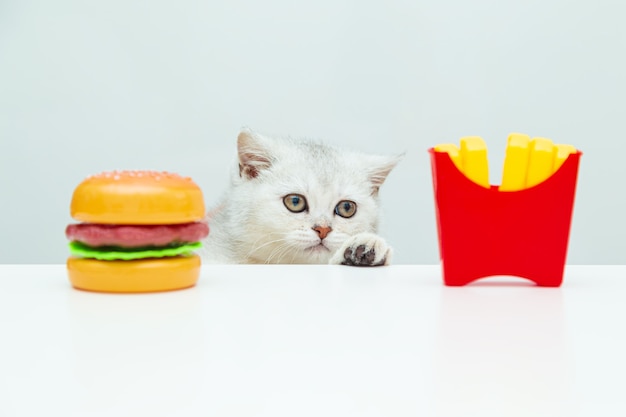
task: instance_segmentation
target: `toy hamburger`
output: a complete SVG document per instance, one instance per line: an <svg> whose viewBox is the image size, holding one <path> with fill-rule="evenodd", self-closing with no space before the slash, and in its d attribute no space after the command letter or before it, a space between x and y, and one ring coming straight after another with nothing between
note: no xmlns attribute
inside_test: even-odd
<svg viewBox="0 0 626 417"><path fill-rule="evenodd" d="M201 247L200 240L208 236L209 226L203 221L205 210L202 191L190 178L167 172L143 171L113 171L90 176L81 183L74 191L71 203L71 216L82 223L68 225L66 229L71 255L67 261L69 279L73 286L78 289L104 292L149 292L174 290L194 286L198 280L201 262L199 256L192 252Z"/></svg>

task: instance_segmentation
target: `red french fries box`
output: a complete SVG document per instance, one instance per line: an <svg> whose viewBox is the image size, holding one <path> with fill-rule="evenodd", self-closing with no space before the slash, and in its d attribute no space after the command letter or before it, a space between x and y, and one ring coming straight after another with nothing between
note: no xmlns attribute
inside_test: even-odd
<svg viewBox="0 0 626 417"><path fill-rule="evenodd" d="M439 152L431 147L430 152L439 246L444 284L450 286L462 286L481 278L500 275L523 277L545 287L557 287L562 284L575 196L578 169L581 152L570 154L561 167L545 181L533 187L517 191L499 191L498 186L482 187L469 179L455 166L447 152Z"/></svg>

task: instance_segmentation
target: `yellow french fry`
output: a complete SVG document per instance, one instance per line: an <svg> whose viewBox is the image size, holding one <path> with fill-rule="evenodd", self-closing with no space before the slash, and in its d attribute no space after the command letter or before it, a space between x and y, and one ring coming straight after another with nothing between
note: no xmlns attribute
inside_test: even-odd
<svg viewBox="0 0 626 417"><path fill-rule="evenodd" d="M569 156L569 155L578 152L574 146L566 144L555 144L556 150L554 157L554 161L553 172L556 172L562 165Z"/></svg>
<svg viewBox="0 0 626 417"><path fill-rule="evenodd" d="M461 157L460 150L458 146L454 144L440 144L434 147L435 151L440 152L444 152L448 153L451 159L457 168L463 173L463 167Z"/></svg>
<svg viewBox="0 0 626 417"><path fill-rule="evenodd" d="M488 166L487 147L484 141L479 136L473 136L469 137L464 137L460 139L461 156L464 174L472 181L486 188L490 188Z"/></svg>
<svg viewBox="0 0 626 417"><path fill-rule="evenodd" d="M526 181L530 150L530 136L518 133L513 133L508 136L503 169L502 181L499 190L504 191L516 191L526 188Z"/></svg>
<svg viewBox="0 0 626 417"><path fill-rule="evenodd" d="M554 164L554 157L556 148L550 139L537 137L530 140L530 152L526 182L526 188L532 187L542 182L552 175Z"/></svg>

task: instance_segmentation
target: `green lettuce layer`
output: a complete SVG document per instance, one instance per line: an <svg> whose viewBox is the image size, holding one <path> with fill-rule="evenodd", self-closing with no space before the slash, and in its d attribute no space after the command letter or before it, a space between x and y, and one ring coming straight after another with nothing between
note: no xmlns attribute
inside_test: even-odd
<svg viewBox="0 0 626 417"><path fill-rule="evenodd" d="M177 246L157 247L130 248L112 247L91 247L79 242L75 241L68 244L69 246L71 255L86 258L92 258L100 260L130 260L148 258L157 258L181 255L188 255L192 252L201 248L201 242L190 243Z"/></svg>

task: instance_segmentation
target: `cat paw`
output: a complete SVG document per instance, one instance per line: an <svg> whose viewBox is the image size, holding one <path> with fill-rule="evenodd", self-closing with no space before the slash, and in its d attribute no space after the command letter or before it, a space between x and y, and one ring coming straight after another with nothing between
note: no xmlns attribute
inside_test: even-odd
<svg viewBox="0 0 626 417"><path fill-rule="evenodd" d="M336 264L354 266L378 266L389 265L392 251L390 246L380 237L374 234L368 233L361 233L348 239L330 260L329 264Z"/></svg>

